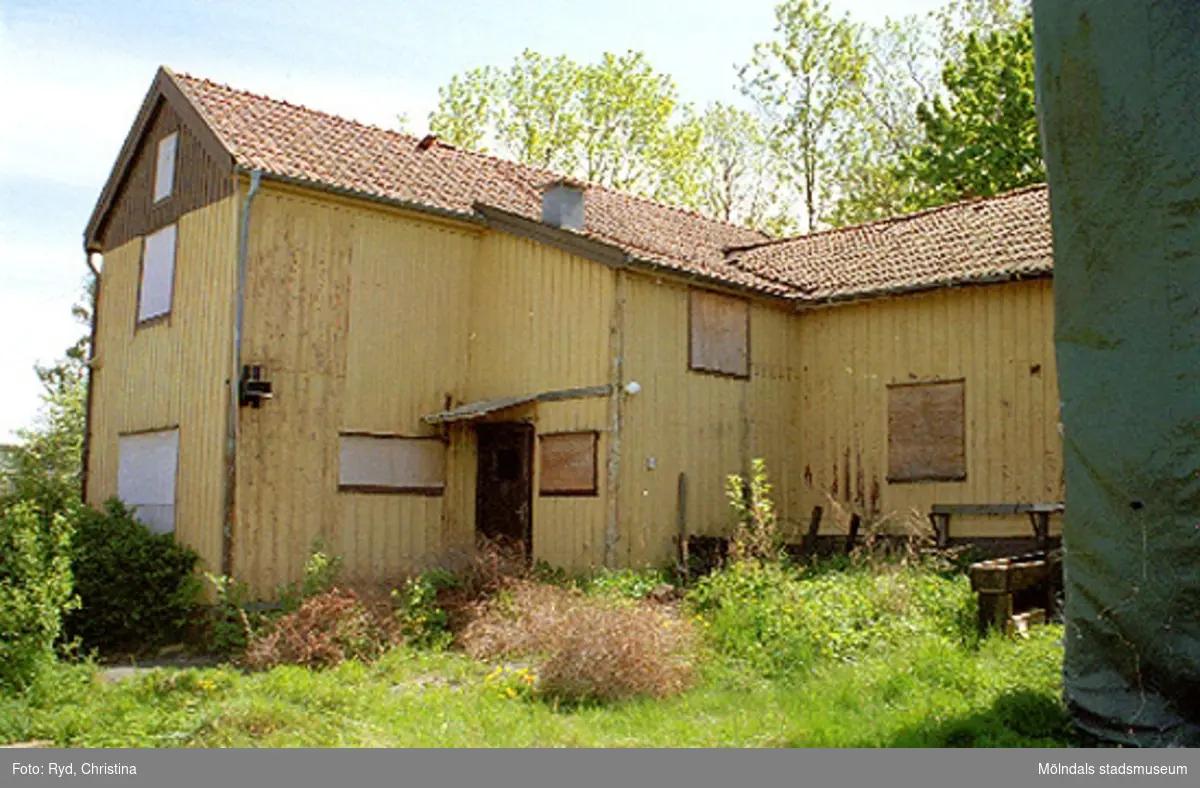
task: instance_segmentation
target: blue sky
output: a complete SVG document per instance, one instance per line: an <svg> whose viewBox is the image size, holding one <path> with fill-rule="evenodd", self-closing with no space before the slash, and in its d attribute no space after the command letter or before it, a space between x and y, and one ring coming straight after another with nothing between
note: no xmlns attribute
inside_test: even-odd
<svg viewBox="0 0 1200 788"><path fill-rule="evenodd" d="M28 425L37 411L39 387L32 366L55 359L82 331L69 314L86 274L81 232L158 65L380 125L394 126L399 113L408 115L410 132L421 133L438 89L452 74L483 64L505 65L524 48L591 61L605 51L643 50L657 69L673 75L684 98L701 105L714 100L735 100L734 64L746 60L754 43L771 37L775 0L614 0L593 4L524 0L497 2L402 0L354 0L332 3L233 0L98 2L0 0L0 443L9 440L13 429ZM866 23L932 9L943 0L832 0L833 8Z"/></svg>

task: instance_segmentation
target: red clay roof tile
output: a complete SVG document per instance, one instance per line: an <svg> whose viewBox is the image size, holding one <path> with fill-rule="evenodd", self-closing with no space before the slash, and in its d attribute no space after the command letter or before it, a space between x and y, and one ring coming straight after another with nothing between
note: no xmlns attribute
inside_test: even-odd
<svg viewBox="0 0 1200 788"><path fill-rule="evenodd" d="M800 300L827 300L874 295L993 280L1048 275L1052 269L1052 243L1048 189L1039 184L992 197L955 203L916 213L859 225L839 228L729 251L729 262L750 273L787 282L796 289Z"/></svg>
<svg viewBox="0 0 1200 788"><path fill-rule="evenodd" d="M418 138L184 75L175 75L176 82L241 166L372 196L418 204L466 216L473 214L473 204L480 202L539 221L541 213L541 190L562 175L440 143L422 146ZM685 272L706 275L722 281L783 296L788 288L730 266L723 260L725 246L762 242L769 237L759 232L592 184L582 184L586 190L584 235L618 246L633 256Z"/></svg>
<svg viewBox="0 0 1200 788"><path fill-rule="evenodd" d="M1053 263L1047 188L1038 185L991 198L956 203L913 214L775 241L762 233L590 183L580 184L586 191L584 236L618 247L635 258L689 274L800 301L859 297L979 281L1049 274ZM563 175L358 122L185 75L172 77L241 166L292 179L469 216L477 202L540 221L542 189Z"/></svg>

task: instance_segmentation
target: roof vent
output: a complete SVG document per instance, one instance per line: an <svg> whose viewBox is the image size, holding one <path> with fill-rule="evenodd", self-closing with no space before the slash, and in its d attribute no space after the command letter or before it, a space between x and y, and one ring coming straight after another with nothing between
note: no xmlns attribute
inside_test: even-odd
<svg viewBox="0 0 1200 788"><path fill-rule="evenodd" d="M585 193L584 184L566 179L560 179L552 182L543 188L542 205L542 222L553 226L583 232L585 225L584 201Z"/></svg>

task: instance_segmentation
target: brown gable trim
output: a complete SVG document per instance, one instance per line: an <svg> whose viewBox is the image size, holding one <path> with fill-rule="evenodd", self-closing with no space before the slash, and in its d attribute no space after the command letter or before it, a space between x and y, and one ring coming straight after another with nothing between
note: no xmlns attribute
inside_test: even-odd
<svg viewBox="0 0 1200 788"><path fill-rule="evenodd" d="M232 154L178 87L169 69L160 67L125 140L85 229L84 246L87 252L101 252L99 240L114 203L131 171L138 150L162 103L169 104L191 131L214 162L223 170L232 174L234 161Z"/></svg>
<svg viewBox="0 0 1200 788"><path fill-rule="evenodd" d="M692 285L701 285L709 289L740 295L750 295L780 303L794 304L794 298L727 281L717 276L709 276L638 257L615 244L602 241L572 231L554 227L518 214L476 201L473 208L483 217L490 228L513 235L524 237L574 255L618 269L633 269Z"/></svg>

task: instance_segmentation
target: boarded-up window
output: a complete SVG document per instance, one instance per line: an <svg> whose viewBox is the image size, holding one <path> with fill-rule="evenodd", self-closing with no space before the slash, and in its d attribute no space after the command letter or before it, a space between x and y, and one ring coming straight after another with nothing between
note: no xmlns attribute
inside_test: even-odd
<svg viewBox="0 0 1200 788"><path fill-rule="evenodd" d="M144 243L141 280L139 294L138 322L168 314L171 309L175 263L177 226L172 224L146 237Z"/></svg>
<svg viewBox="0 0 1200 788"><path fill-rule="evenodd" d="M172 195L173 189L178 143L178 131L161 139L158 143L154 185L154 201L158 202Z"/></svg>
<svg viewBox="0 0 1200 788"><path fill-rule="evenodd" d="M690 294L689 327L689 363L691 369L743 377L749 376L749 303L744 300L701 290L692 290Z"/></svg>
<svg viewBox="0 0 1200 788"><path fill-rule="evenodd" d="M965 445L964 384L962 380L942 382L892 385L888 389L888 478L889 482L954 481L966 479Z"/></svg>
<svg viewBox="0 0 1200 788"><path fill-rule="evenodd" d="M554 433L540 436L541 461L539 490L541 495L596 495L598 488L597 448L598 436L596 432Z"/></svg>
<svg viewBox="0 0 1200 788"><path fill-rule="evenodd" d="M340 441L339 486L341 490L355 492L400 493L441 495L445 486L445 445L440 439L404 437L357 435L342 435Z"/></svg>
<svg viewBox="0 0 1200 788"><path fill-rule="evenodd" d="M166 430L118 436L118 497L134 509L137 517L156 533L172 533L175 528L175 507L179 433L177 429Z"/></svg>

